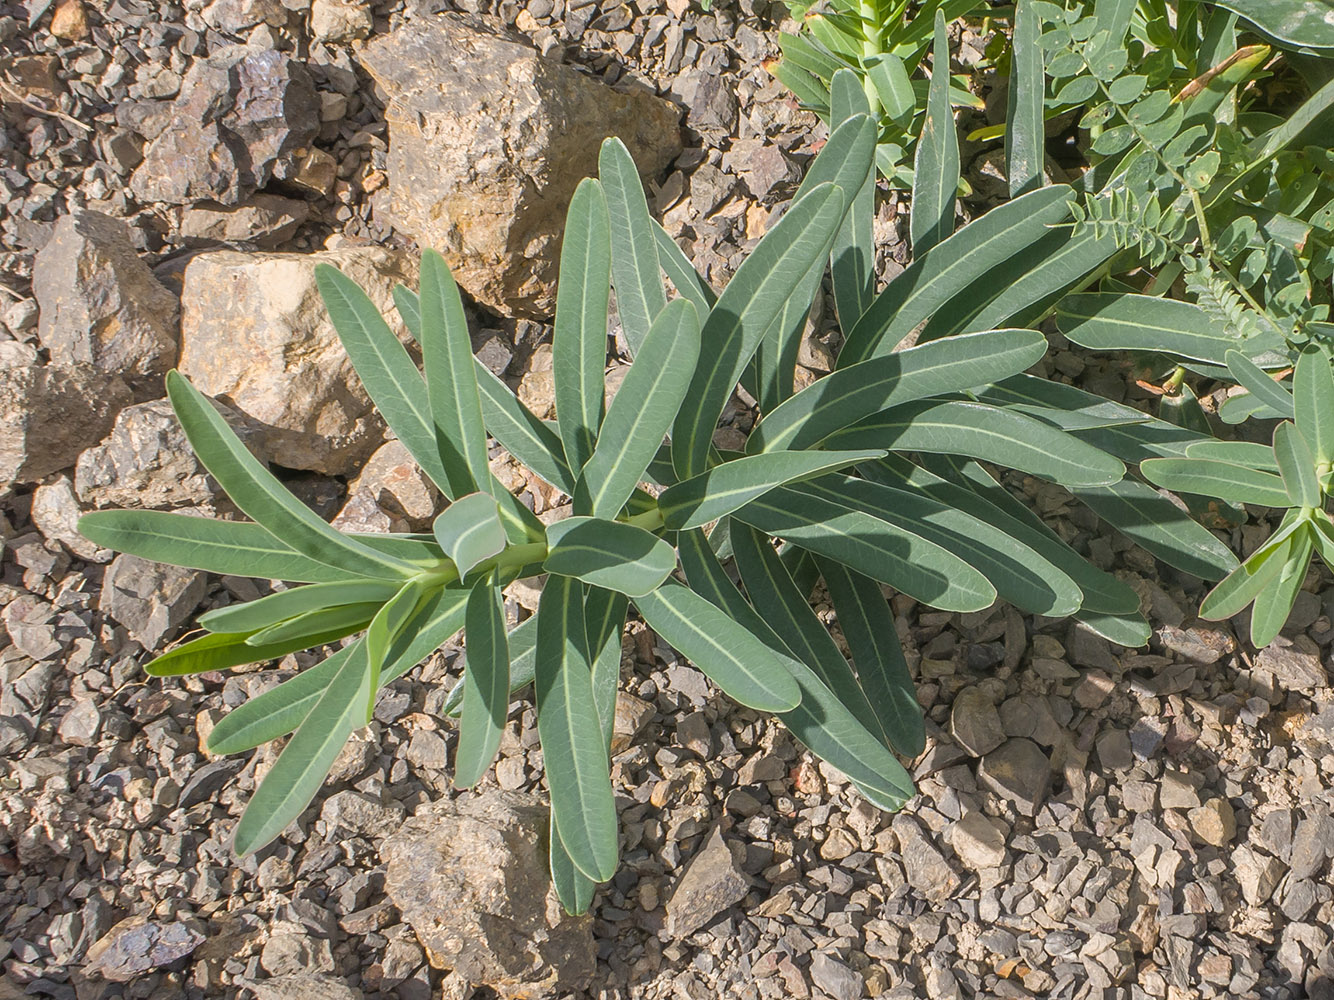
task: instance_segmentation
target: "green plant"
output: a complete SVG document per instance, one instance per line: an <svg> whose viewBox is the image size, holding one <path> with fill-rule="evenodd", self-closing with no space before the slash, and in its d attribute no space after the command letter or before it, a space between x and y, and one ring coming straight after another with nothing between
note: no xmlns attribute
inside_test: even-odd
<svg viewBox="0 0 1334 1000"><path fill-rule="evenodd" d="M1262 81L1271 76L1270 48L1262 44L1239 45L1238 15L1226 9L1162 0L1077 0L1063 5L1042 0L1021 0L1043 23L1036 42L1045 55L1048 115L1078 109L1094 167L1083 178L1084 196L1075 210L1075 230L1114 240L1121 253L1103 268L1105 279L1099 292L1070 297L1058 309L1058 322L1070 340L1095 349L1128 349L1168 356L1169 388L1180 384L1178 365L1226 378L1223 354L1235 347L1271 369L1288 364L1291 350L1329 333L1329 278L1334 269L1334 161L1327 150L1310 144L1334 103L1334 85L1325 84L1283 116L1271 114ZM1179 283L1190 304L1169 299Z"/></svg>
<svg viewBox="0 0 1334 1000"><path fill-rule="evenodd" d="M782 58L773 66L774 75L804 104L830 125L837 124L831 93L833 76L843 68L854 71L866 95L868 112L878 118L879 132L876 153L878 171L892 187L911 188L914 175L913 161L931 90L939 90L947 112L950 105L981 108L981 101L968 90L966 78L950 79L948 45L937 44L930 83L919 76L921 62L932 42L933 25L939 20L954 20L983 7L982 0L927 0L916 7L907 0L825 0L821 3L789 3L792 15L803 21L800 33L781 35Z"/></svg>
<svg viewBox="0 0 1334 1000"><path fill-rule="evenodd" d="M1211 621L1229 618L1253 603L1249 634L1254 645L1262 648L1274 639L1287 619L1308 571L1313 551L1334 571L1334 524L1326 507L1334 488L1334 377L1327 352L1311 347L1300 354L1290 388L1272 380L1240 352L1231 351L1226 360L1238 383L1252 387L1274 412L1286 417L1274 427L1272 447L1250 442L1202 441L1186 447L1184 457L1148 459L1140 468L1151 481L1174 491L1271 508L1287 508L1275 533L1205 597L1200 614Z"/></svg>
<svg viewBox="0 0 1334 1000"><path fill-rule="evenodd" d="M1117 451L1135 456L1162 432L1140 414L1022 374L1046 352L1042 334L1004 325L1045 305L1070 279L1069 232L1048 227L1070 217L1070 188L1039 188L953 233L952 198L930 201L940 241L878 295L868 252L876 130L854 73L833 79L837 124L791 205L717 296L649 213L634 165L618 140L603 144L599 179L582 181L570 206L561 261L553 350L557 421L541 422L472 356L458 290L439 255L423 254L419 295L397 288L396 307L421 346L420 369L360 288L328 266L317 275L332 320L368 392L397 436L450 501L428 537L340 534L300 504L240 443L206 399L173 372L168 392L193 449L250 522L219 521L148 510L89 513L80 530L99 544L164 562L305 584L201 617L208 634L162 654L147 667L157 677L212 671L361 636L226 716L208 736L211 751L232 754L293 734L250 801L235 833L238 852L259 850L302 814L351 731L367 721L377 692L463 629L467 654L462 683L448 703L461 716L454 781L473 785L493 761L512 695L532 683L552 805L551 868L563 904L580 911L617 864L617 835L608 759L623 624L630 607L743 706L777 714L802 743L841 770L872 803L894 810L914 793L896 753L920 753L924 727L882 584L945 611L980 611L1001 597L1032 613L1074 616L1121 645L1143 645L1149 635L1132 588L1086 562L981 467L977 458L1066 485L1137 540L1189 571L1217 580L1236 565L1228 550L1149 487L1125 480ZM794 393L796 358L815 288L830 267L847 342L837 371ZM571 499L572 516L545 526L495 481L487 465L487 436ZM711 438L738 381L759 404L760 418L742 455L717 451ZM608 299L612 288L634 361L616 398L603 409ZM508 629L500 593L511 580L548 574L536 615ZM845 660L808 601L822 576L853 656ZM929 159L916 183L952 193L958 169ZM918 346L894 350L914 330ZM723 568L733 558L740 584Z"/></svg>

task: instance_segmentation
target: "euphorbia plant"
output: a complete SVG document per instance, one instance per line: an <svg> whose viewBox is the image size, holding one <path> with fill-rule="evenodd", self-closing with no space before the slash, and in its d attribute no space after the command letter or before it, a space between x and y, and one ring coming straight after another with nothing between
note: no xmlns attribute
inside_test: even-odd
<svg viewBox="0 0 1334 1000"><path fill-rule="evenodd" d="M612 877L619 852L608 755L620 664L620 635L630 608L738 703L777 715L808 748L838 768L875 805L895 810L914 793L898 757L923 750L924 725L882 584L946 611L981 611L1000 596L1042 615L1074 614L1122 643L1147 638L1133 590L1082 560L970 459L978 457L1091 491L1121 480L1119 460L1006 402L994 406L966 390L1016 376L1043 356L1045 338L1027 329L960 330L977 310L957 307L939 339L895 352L892 331L933 317L980 278L976 270L1040 237L1062 190L1037 191L996 229L962 230L877 298L869 257L867 202L848 198L871 183L877 131L850 76L835 84L844 113L788 209L717 297L650 215L634 164L619 140L603 145L599 179L584 180L571 202L562 255L553 351L557 420L540 421L472 355L461 299L442 257L423 253L419 295L400 287L396 307L420 343L420 369L364 293L338 271L322 265L317 278L334 325L372 400L448 502L429 535L340 534L296 500L235 437L209 402L176 372L168 378L170 398L196 454L250 521L220 521L147 510L90 513L80 529L97 543L169 563L304 584L201 616L208 634L161 655L147 669L159 677L215 670L355 637L325 659L229 713L207 737L212 752L235 753L293 734L248 804L234 836L238 852L259 850L304 812L349 734L368 720L377 692L462 630L467 638L454 781L474 785L495 758L512 694L532 683L552 811L551 867L562 901L573 911L587 908L595 883ZM794 393L795 357L815 287L832 262L840 316L858 360ZM570 517L546 526L496 481L488 466L487 436L570 499ZM719 452L711 438L738 382L760 403L762 418L743 455ZM610 289L634 360L616 397L603 408ZM510 628L500 595L512 580L547 575L536 615ZM846 660L808 602L817 576L823 577L853 657ZM988 313L1007 318L1043 291L1031 282ZM740 585L723 569L734 556Z"/></svg>

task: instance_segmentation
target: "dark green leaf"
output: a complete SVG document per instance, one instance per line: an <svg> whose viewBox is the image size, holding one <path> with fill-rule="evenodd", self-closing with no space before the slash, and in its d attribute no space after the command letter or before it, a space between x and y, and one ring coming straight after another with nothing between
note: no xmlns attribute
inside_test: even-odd
<svg viewBox="0 0 1334 1000"><path fill-rule="evenodd" d="M1041 30L1041 19L1028 0L1017 0L1012 41L1012 65L1008 88L1008 102L1005 141L1006 159L1010 196L1015 198L1042 185L1046 136L1043 104L1044 90L1043 56L1038 41Z"/></svg>
<svg viewBox="0 0 1334 1000"><path fill-rule="evenodd" d="M642 343L666 304L653 225L636 165L620 139L613 137L602 142L599 158L599 177L604 190L609 216L612 255L611 274L616 293L618 315L633 357L637 357Z"/></svg>
<svg viewBox="0 0 1334 1000"><path fill-rule="evenodd" d="M508 712L510 655L507 643L505 613L500 589L492 579L474 586L468 599L465 619L466 641L463 700L453 778L455 787L472 788L488 770L498 751Z"/></svg>
<svg viewBox="0 0 1334 1000"><path fill-rule="evenodd" d="M926 114L915 157L910 226L914 256L919 258L954 231L955 195L959 182L960 166L958 138L949 97L949 46L944 12L937 11L936 17L931 82Z"/></svg>

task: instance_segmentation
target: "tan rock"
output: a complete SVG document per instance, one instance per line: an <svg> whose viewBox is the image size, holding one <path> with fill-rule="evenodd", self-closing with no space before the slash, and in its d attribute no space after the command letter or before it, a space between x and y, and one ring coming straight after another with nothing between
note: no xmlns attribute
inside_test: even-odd
<svg viewBox="0 0 1334 1000"><path fill-rule="evenodd" d="M262 248L271 248L288 239L309 216L309 207L306 202L270 194L259 193L240 205L226 206L211 202L201 202L182 211L179 232L190 243L227 242L248 242Z"/></svg>
<svg viewBox="0 0 1334 1000"><path fill-rule="evenodd" d="M179 309L176 297L158 281L134 250L129 227L123 222L97 212L78 210L59 219L50 240L34 260L33 289L40 310L38 338L53 360L61 364L85 363L106 372L118 374L155 396L161 395L163 374L175 364L178 345Z"/></svg>
<svg viewBox="0 0 1334 1000"><path fill-rule="evenodd" d="M182 301L182 350L180 368L203 393L221 399L263 425L256 442L262 457L282 466L334 474L351 474L382 443L384 424L372 406L332 326L315 282L315 266L323 261L337 267L363 288L403 340L410 339L392 307L391 288L400 281L415 286L417 265L413 254L374 247L358 247L314 254L242 253L223 251L198 255L187 267Z"/></svg>
<svg viewBox="0 0 1334 1000"><path fill-rule="evenodd" d="M119 377L101 372L88 365L67 366L52 364L41 366L24 366L0 369L0 485L16 482L34 482L73 465L80 452L106 435L119 411L132 400L130 390Z"/></svg>
<svg viewBox="0 0 1334 1000"><path fill-rule="evenodd" d="M963 863L973 870L978 870L997 867L1004 862L1006 851L1005 835L996 822L980 812L973 811L966 814L951 827L951 844L956 854Z"/></svg>
<svg viewBox="0 0 1334 1000"><path fill-rule="evenodd" d="M332 44L342 44L366 38L373 28L373 19L370 7L362 0L312 0L309 23L312 36L317 40Z"/></svg>
<svg viewBox="0 0 1334 1000"><path fill-rule="evenodd" d="M406 447L399 440L390 440L379 448L367 462L360 475L349 486L349 494L368 493L380 507L393 517L402 518L409 526L409 530L421 530L428 527L441 501L439 490L420 469Z"/></svg>
<svg viewBox="0 0 1334 1000"><path fill-rule="evenodd" d="M1191 810L1187 815L1192 831L1199 840L1214 847L1224 847L1231 843L1237 832L1235 813L1231 804L1226 798L1216 797Z"/></svg>
<svg viewBox="0 0 1334 1000"><path fill-rule="evenodd" d="M114 552L96 545L78 533L77 524L81 511L69 478L65 476L59 476L53 481L37 487L32 495L31 520L45 538L58 541L78 557L90 562L101 563L109 562L114 557Z"/></svg>
<svg viewBox="0 0 1334 1000"><path fill-rule="evenodd" d="M596 174L599 145L607 136L621 136L645 176L658 174L681 149L677 110L671 104L644 93L617 91L570 67L542 57L521 34L497 34L475 22L449 15L409 25L369 43L360 57L385 94L390 133L388 167L392 213L397 227L444 254L460 285L483 305L504 315L543 318L553 313L560 241L569 201L580 179Z"/></svg>
<svg viewBox="0 0 1334 1000"><path fill-rule="evenodd" d="M53 12L50 25L51 33L56 37L72 41L84 40L89 34L89 24L82 0L61 0Z"/></svg>

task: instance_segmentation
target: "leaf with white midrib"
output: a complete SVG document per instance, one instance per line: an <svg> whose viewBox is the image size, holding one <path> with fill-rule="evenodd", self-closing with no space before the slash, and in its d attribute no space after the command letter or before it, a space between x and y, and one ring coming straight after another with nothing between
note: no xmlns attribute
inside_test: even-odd
<svg viewBox="0 0 1334 1000"><path fill-rule="evenodd" d="M382 602L391 598L398 588L391 583L371 582L335 582L288 589L245 603L212 610L198 617L199 624L212 632L238 632L262 629L279 622L313 610L370 601Z"/></svg>
<svg viewBox="0 0 1334 1000"><path fill-rule="evenodd" d="M539 730L551 803L571 862L587 877L601 883L615 874L618 852L617 819L610 781L608 760L594 703L581 585L568 577L552 575L543 589L538 611L535 681Z"/></svg>
<svg viewBox="0 0 1334 1000"><path fill-rule="evenodd" d="M679 410L697 360L700 346L698 318L693 305L686 299L676 299L662 310L642 345L606 415L594 453L583 470L574 494L593 517L614 519L642 479Z"/></svg>
<svg viewBox="0 0 1334 1000"><path fill-rule="evenodd" d="M608 208L612 252L611 267L612 282L615 288L618 313L632 358L637 358L643 342L667 302L661 278L659 257L651 219L638 171L627 149L620 139L612 137L603 142L599 155L599 178L604 190Z"/></svg>
<svg viewBox="0 0 1334 1000"><path fill-rule="evenodd" d="M292 548L317 561L336 566L353 575L382 579L402 578L410 572L404 564L343 536L298 500L247 450L214 407L175 369L167 375L168 394L190 444L199 459L240 510Z"/></svg>
<svg viewBox="0 0 1334 1000"><path fill-rule="evenodd" d="M1038 332L1026 330L997 330L948 338L842 368L816 381L771 412L765 415L747 442L748 453L801 449L811 446L837 430L894 405L991 383L1025 370L1046 354L1047 340Z"/></svg>
<svg viewBox="0 0 1334 1000"><path fill-rule="evenodd" d="M466 611L466 657L464 665L464 691L454 772L454 787L470 788L480 781L498 752L508 711L509 681L509 656L503 598L493 578L477 584L470 593Z"/></svg>
<svg viewBox="0 0 1334 1000"><path fill-rule="evenodd" d="M910 228L914 256L920 257L951 234L954 225L955 195L958 186L960 165L958 138L949 95L949 48L944 11L937 9L935 16L933 60L926 114L916 151L911 205Z"/></svg>
<svg viewBox="0 0 1334 1000"><path fill-rule="evenodd" d="M636 597L651 592L675 569L676 560L673 547L642 528L630 524L589 517L574 516L555 523L548 530L549 551L542 567L548 572L577 578L584 582Z"/></svg>
<svg viewBox="0 0 1334 1000"><path fill-rule="evenodd" d="M490 494L477 492L458 498L433 521L433 532L443 551L455 564L461 579L479 563L501 552L506 547L506 538L496 501Z"/></svg>
<svg viewBox="0 0 1334 1000"><path fill-rule="evenodd" d="M588 177L578 185L569 207L561 248L552 349L552 369L558 426L567 458L573 468L581 469L591 455L603 414L611 258L609 227L606 202L600 184Z"/></svg>
<svg viewBox="0 0 1334 1000"><path fill-rule="evenodd" d="M800 278L827 254L844 212L844 194L836 185L821 185L793 203L739 268L708 317L701 332L701 362L695 370L688 391L673 425L673 464L682 479L704 471L714 429L728 399L764 335L792 293Z"/></svg>
<svg viewBox="0 0 1334 1000"><path fill-rule="evenodd" d="M287 735L299 726L322 695L349 655L357 648L355 644L337 651L319 663L307 668L275 687L233 709L209 733L206 744L211 755L225 755L243 752Z"/></svg>

